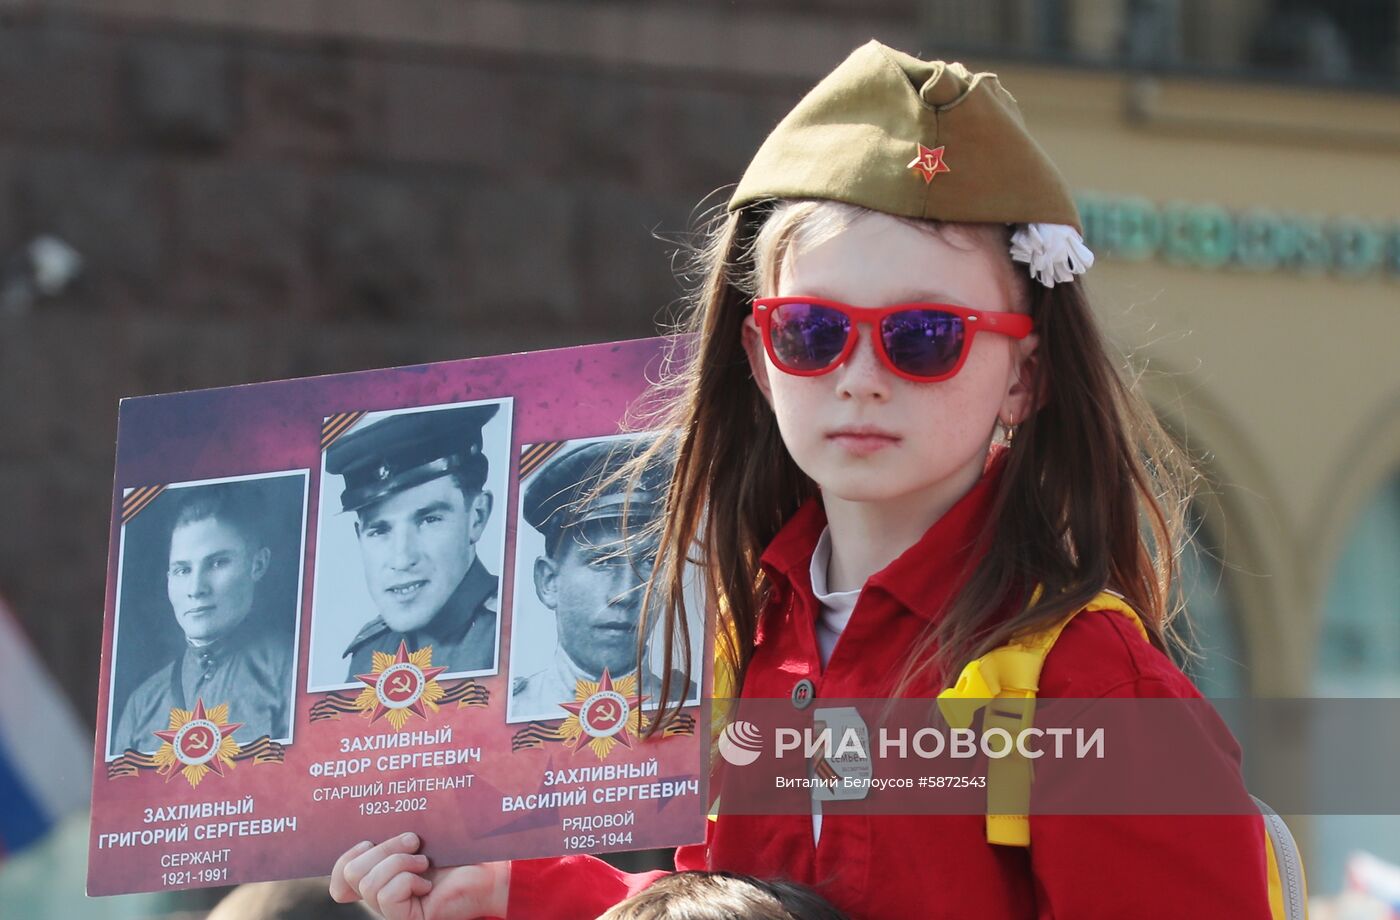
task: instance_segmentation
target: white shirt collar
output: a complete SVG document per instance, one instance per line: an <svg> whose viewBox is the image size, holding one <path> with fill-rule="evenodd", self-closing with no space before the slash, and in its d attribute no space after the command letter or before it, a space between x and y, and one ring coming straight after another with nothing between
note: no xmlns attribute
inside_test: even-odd
<svg viewBox="0 0 1400 920"><path fill-rule="evenodd" d="M814 594L823 607L839 607L854 604L854 599L860 594L861 588L857 588L847 591L827 591L828 575L831 552L831 543L829 527L825 527L822 532L811 559L810 576Z"/></svg>

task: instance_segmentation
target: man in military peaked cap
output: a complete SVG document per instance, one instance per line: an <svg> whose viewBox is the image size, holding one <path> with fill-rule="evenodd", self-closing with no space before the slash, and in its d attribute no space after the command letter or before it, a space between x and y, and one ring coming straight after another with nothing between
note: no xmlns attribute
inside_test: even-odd
<svg viewBox="0 0 1400 920"><path fill-rule="evenodd" d="M514 718L562 718L560 702L574 701L579 680L598 681L606 668L614 680L636 673L642 596L656 555L656 545L643 534L646 526L661 515L670 471L663 465L650 466L629 496L625 479L597 487L646 446L646 438L594 442L569 448L549 461L533 478L523 493L523 517L545 537L545 553L534 562L534 584L539 601L556 617L558 643L549 666L513 681L511 710ZM646 668L639 687L648 707L660 702L662 678ZM671 698L689 699L695 696L695 683L687 684L681 671L672 671Z"/></svg>
<svg viewBox="0 0 1400 920"><path fill-rule="evenodd" d="M352 431L327 448L326 472L343 476L342 510L357 514L355 528L363 560L366 583L378 613L358 633L343 654L350 659L346 680L370 671L374 652L394 653L402 640L411 652L431 645L433 665L447 667L449 673L490 670L496 662L499 578L485 570L476 548L493 508L493 497L485 487L489 464L483 452L482 426L497 413L499 405L492 404L398 414Z"/></svg>

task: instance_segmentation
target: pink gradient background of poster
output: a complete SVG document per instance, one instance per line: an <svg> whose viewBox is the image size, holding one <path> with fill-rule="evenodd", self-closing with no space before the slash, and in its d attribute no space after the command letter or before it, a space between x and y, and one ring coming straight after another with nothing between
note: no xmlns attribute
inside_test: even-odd
<svg viewBox="0 0 1400 920"><path fill-rule="evenodd" d="M341 852L362 839L378 840L409 829L421 834L427 854L439 865L563 854L562 816L636 811L630 844L600 845L579 852L666 846L700 841L704 835L704 778L699 775L701 726L694 733L615 751L602 762L586 747L574 752L561 742L511 753L511 738L524 724L505 724L512 595L520 446L526 444L613 433L659 370L667 340L659 338L131 399L121 403L98 712L88 891L95 895L163 888L161 855L231 848L228 879L216 884L325 875ZM411 717L404 731L452 726L454 740L443 748L481 747L482 763L335 778L309 775L312 762L426 750L422 746L342 755L340 739L393 731L383 718L371 726L359 712L311 723L308 710L322 695L305 693L320 480L320 432L323 418L339 412L433 405L513 396L510 494L502 505L507 552L501 580L501 668L495 676L476 679L490 691L489 708L444 705L426 720ZM298 690L294 736L282 764L241 761L223 776L208 775L195 790L177 773L168 780L151 771L108 779L105 758L116 586L120 504L126 488L295 468L311 470L296 686ZM546 769L659 760L658 778L699 779L701 796L503 814L501 796L542 791ZM194 820L186 842L97 849L98 834L176 825L144 824L143 809L210 801L238 800L251 794L256 804L252 815ZM428 811L362 817L357 799L314 802L312 789L382 780L387 788L381 799L428 797ZM194 824L296 815L298 830L273 835L195 841ZM389 780L475 773L472 788L400 795L387 793ZM198 881L169 887L200 887Z"/></svg>

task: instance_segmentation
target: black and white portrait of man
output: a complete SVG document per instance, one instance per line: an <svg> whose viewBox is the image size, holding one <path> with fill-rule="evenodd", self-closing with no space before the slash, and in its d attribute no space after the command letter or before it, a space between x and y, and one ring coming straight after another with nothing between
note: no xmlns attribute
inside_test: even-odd
<svg viewBox="0 0 1400 920"><path fill-rule="evenodd" d="M123 527L108 752L112 758L129 749L150 753L161 745L154 732L167 729L172 708L192 710L200 700L207 708L228 703L230 721L242 725L232 736L241 744L266 736L276 741L289 741L292 733L293 678L299 617L307 475L303 471L170 486Z"/></svg>
<svg viewBox="0 0 1400 920"><path fill-rule="evenodd" d="M511 690L507 721L563 718L562 702L574 702L579 681L598 681L605 669L614 680L637 673L643 595L657 552L648 526L661 515L670 472L662 463L648 468L631 493L623 480L595 489L648 443L649 436L623 436L565 443L522 483L511 650ZM638 685L646 709L659 702L662 682L657 655L648 655ZM697 684L675 669L671 682L672 697L696 702ZM651 616L646 624L648 645L660 618ZM698 641L704 630L697 621L690 634ZM692 662L700 662L698 647L692 650Z"/></svg>
<svg viewBox="0 0 1400 920"><path fill-rule="evenodd" d="M499 579L505 550L502 513L509 456L509 399L369 414L325 450L320 514L309 686L314 691L354 685L356 675L370 672L374 652L393 654L402 642L410 652L431 646L433 664L446 667L445 676L483 675L496 672L500 629Z"/></svg>

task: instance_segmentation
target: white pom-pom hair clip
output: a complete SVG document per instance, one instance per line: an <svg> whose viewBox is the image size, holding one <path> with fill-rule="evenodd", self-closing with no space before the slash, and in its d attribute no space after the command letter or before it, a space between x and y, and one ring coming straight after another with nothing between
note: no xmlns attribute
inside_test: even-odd
<svg viewBox="0 0 1400 920"><path fill-rule="evenodd" d="M1010 239L1010 255L1014 261L1027 263L1032 277L1045 286L1052 287L1057 283L1069 282L1093 265L1094 257L1075 228L1067 225L1046 223L1030 223L1017 226Z"/></svg>

